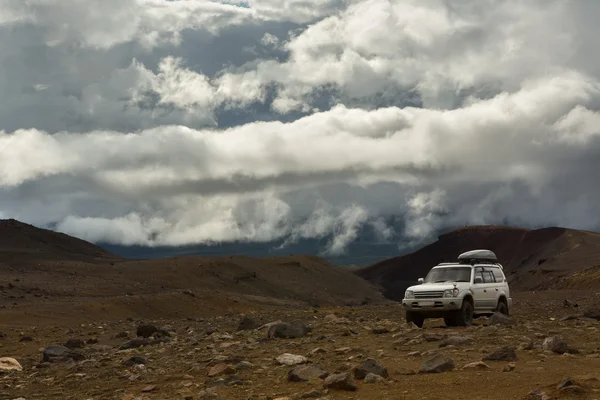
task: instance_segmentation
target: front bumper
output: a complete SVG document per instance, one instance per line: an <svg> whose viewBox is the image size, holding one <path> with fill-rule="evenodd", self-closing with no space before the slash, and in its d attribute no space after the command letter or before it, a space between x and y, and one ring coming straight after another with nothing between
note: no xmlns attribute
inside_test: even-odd
<svg viewBox="0 0 600 400"><path fill-rule="evenodd" d="M462 305L462 298L435 298L433 299L403 299L402 302L403 307L408 311L430 312L447 311L451 311L460 309Z"/></svg>

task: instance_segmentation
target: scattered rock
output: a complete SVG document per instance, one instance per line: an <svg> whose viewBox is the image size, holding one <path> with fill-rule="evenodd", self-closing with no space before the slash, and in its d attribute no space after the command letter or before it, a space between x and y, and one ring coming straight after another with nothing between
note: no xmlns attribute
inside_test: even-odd
<svg viewBox="0 0 600 400"><path fill-rule="evenodd" d="M309 356L314 356L318 354L322 354L327 353L327 350L324 349L319 347L314 349L309 352Z"/></svg>
<svg viewBox="0 0 600 400"><path fill-rule="evenodd" d="M557 389L564 394L571 394L578 395L586 393L586 390L580 385L572 378L568 377L562 381L557 385Z"/></svg>
<svg viewBox="0 0 600 400"><path fill-rule="evenodd" d="M279 364L283 365L292 366L300 364L308 363L309 362L307 358L301 355L296 355L288 353L284 353L276 358L276 360Z"/></svg>
<svg viewBox="0 0 600 400"><path fill-rule="evenodd" d="M328 376L325 380L323 384L324 388L329 389L349 391L356 391L357 389L356 383L352 377L347 373L336 373Z"/></svg>
<svg viewBox="0 0 600 400"><path fill-rule="evenodd" d="M207 327L204 332L206 336L210 336L218 332L218 328L212 327Z"/></svg>
<svg viewBox="0 0 600 400"><path fill-rule="evenodd" d="M207 376L212 377L223 375L231 375L237 373L236 369L232 366L228 364L222 363L214 365L210 370L209 369Z"/></svg>
<svg viewBox="0 0 600 400"><path fill-rule="evenodd" d="M502 347L485 357L482 361L517 361L517 356L515 348L509 347Z"/></svg>
<svg viewBox="0 0 600 400"><path fill-rule="evenodd" d="M387 369L381 365L374 359L367 359L362 363L358 366L353 369L354 378L361 380L365 379L368 374L371 373L380 376L387 379L389 375Z"/></svg>
<svg viewBox="0 0 600 400"><path fill-rule="evenodd" d="M195 297L195 293L192 291L188 289L187 289L182 292L182 293L187 295L191 297Z"/></svg>
<svg viewBox="0 0 600 400"><path fill-rule="evenodd" d="M559 319L560 322L563 322L572 320L576 320L580 318L580 315L566 315L568 316L564 316Z"/></svg>
<svg viewBox="0 0 600 400"><path fill-rule="evenodd" d="M123 362L123 365L128 366L132 366L142 364L144 365L147 364L147 360L144 358L139 356L135 356L133 357L132 357L126 361Z"/></svg>
<svg viewBox="0 0 600 400"><path fill-rule="evenodd" d="M441 348L449 346L459 346L472 344L474 342L474 338L471 336L451 336L447 338L438 346Z"/></svg>
<svg viewBox="0 0 600 400"><path fill-rule="evenodd" d="M514 322L512 318L508 316L498 312L497 312L490 316L486 322L486 325L504 325L509 326L514 325Z"/></svg>
<svg viewBox="0 0 600 400"><path fill-rule="evenodd" d="M385 334L391 332L385 327L376 327L371 330L371 333L376 334Z"/></svg>
<svg viewBox="0 0 600 400"><path fill-rule="evenodd" d="M23 369L21 365L16 359L9 357L1 357L0 360L0 371L16 371L20 372L24 370Z"/></svg>
<svg viewBox="0 0 600 400"><path fill-rule="evenodd" d="M324 323L329 324L347 324L351 322L346 318L341 318L333 314L329 314L324 317Z"/></svg>
<svg viewBox="0 0 600 400"><path fill-rule="evenodd" d="M207 389L202 391L198 394L199 399L206 400L219 400L220 398L216 392L216 388L209 388Z"/></svg>
<svg viewBox="0 0 600 400"><path fill-rule="evenodd" d="M283 338L287 339L304 337L311 332L311 328L301 325L293 325L286 323L278 323L271 326L268 330L267 334L267 338Z"/></svg>
<svg viewBox="0 0 600 400"><path fill-rule="evenodd" d="M558 384L557 389L561 389L570 386L575 385L575 382L572 377L568 377L563 380Z"/></svg>
<svg viewBox="0 0 600 400"><path fill-rule="evenodd" d="M548 350L558 354L563 354L569 352L569 348L566 342L559 336L552 336L554 337L549 337L544 340L542 346L544 350Z"/></svg>
<svg viewBox="0 0 600 400"><path fill-rule="evenodd" d="M43 355L42 362L46 362L55 363L64 362L69 360L78 361L85 359L85 356L68 348L64 346L58 345L50 346L43 350Z"/></svg>
<svg viewBox="0 0 600 400"><path fill-rule="evenodd" d="M68 348L73 349L83 348L85 345L84 341L80 339L70 338L72 339L68 339L64 346Z"/></svg>
<svg viewBox="0 0 600 400"><path fill-rule="evenodd" d="M24 336L20 338L19 342L29 342L33 341L33 338L30 336Z"/></svg>
<svg viewBox="0 0 600 400"><path fill-rule="evenodd" d="M372 373L368 373L364 379L364 382L367 384L373 384L383 382L387 381L382 376Z"/></svg>
<svg viewBox="0 0 600 400"><path fill-rule="evenodd" d="M462 367L463 370L468 369L488 370L491 369L487 364L481 361L476 361L478 362L473 362L465 365L465 366Z"/></svg>
<svg viewBox="0 0 600 400"><path fill-rule="evenodd" d="M584 312L583 315L584 317L597 320L600 321L600 308L592 308L594 309L589 309Z"/></svg>
<svg viewBox="0 0 600 400"><path fill-rule="evenodd" d="M257 329L260 325L258 324L251 318L246 315L244 315L238 325L237 331L241 331L252 330Z"/></svg>
<svg viewBox="0 0 600 400"><path fill-rule="evenodd" d="M136 333L138 337L148 338L158 331L157 327L153 325L141 325L137 327L137 329Z"/></svg>
<svg viewBox="0 0 600 400"><path fill-rule="evenodd" d="M552 400L552 398L549 394L544 391L540 390L535 390L537 391L533 391L528 394L528 398L532 400Z"/></svg>
<svg viewBox="0 0 600 400"><path fill-rule="evenodd" d="M299 382L308 381L312 379L325 379L330 374L320 367L316 365L300 365L288 372L288 381L293 382Z"/></svg>
<svg viewBox="0 0 600 400"><path fill-rule="evenodd" d="M455 365L454 361L442 353L439 353L422 363L419 369L419 373L440 373L450 371L454 369Z"/></svg>
<svg viewBox="0 0 600 400"><path fill-rule="evenodd" d="M156 385L149 385L145 387L140 390L145 393L157 391L158 389Z"/></svg>
<svg viewBox="0 0 600 400"><path fill-rule="evenodd" d="M503 372L511 372L515 370L516 366L517 365L513 363L509 363L503 368Z"/></svg>
<svg viewBox="0 0 600 400"><path fill-rule="evenodd" d="M577 308L579 307L578 303L574 303L567 299L566 298L563 302L563 307L568 308L572 307Z"/></svg>
<svg viewBox="0 0 600 400"><path fill-rule="evenodd" d="M149 341L145 339L141 339L137 338L138 339L133 339L125 343L120 346L120 350L124 350L138 348L140 347L149 345L150 343Z"/></svg>
<svg viewBox="0 0 600 400"><path fill-rule="evenodd" d="M444 335L430 333L426 333L422 335L423 340L427 341L425 342L430 342L441 341L447 337Z"/></svg>

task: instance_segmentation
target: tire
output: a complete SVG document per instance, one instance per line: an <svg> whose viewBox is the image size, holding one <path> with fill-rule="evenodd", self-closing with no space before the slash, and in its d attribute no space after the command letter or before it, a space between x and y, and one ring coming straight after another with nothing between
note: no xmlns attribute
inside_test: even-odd
<svg viewBox="0 0 600 400"><path fill-rule="evenodd" d="M457 325L456 322L456 314L454 313L450 315L445 317L444 318L445 325L448 327L454 327Z"/></svg>
<svg viewBox="0 0 600 400"><path fill-rule="evenodd" d="M410 322L414 323L417 327L422 328L424 323L424 317L419 313L411 312L407 311L406 314L406 319L407 323L411 323Z"/></svg>
<svg viewBox="0 0 600 400"><path fill-rule="evenodd" d="M500 299L497 306L496 311L497 312L503 314L507 316L509 315L509 309L505 299Z"/></svg>
<svg viewBox="0 0 600 400"><path fill-rule="evenodd" d="M473 319L474 309L472 301L469 299L464 299L462 303L461 309L457 312L456 319L456 325L461 326L468 326L472 325Z"/></svg>

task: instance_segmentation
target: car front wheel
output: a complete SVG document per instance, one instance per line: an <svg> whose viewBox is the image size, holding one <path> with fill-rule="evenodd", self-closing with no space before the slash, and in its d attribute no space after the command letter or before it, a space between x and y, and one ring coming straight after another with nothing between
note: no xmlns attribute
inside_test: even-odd
<svg viewBox="0 0 600 400"><path fill-rule="evenodd" d="M407 323L411 323L410 322L414 323L417 327L422 328L424 324L424 317L419 313L418 313L407 311L406 314L406 319Z"/></svg>
<svg viewBox="0 0 600 400"><path fill-rule="evenodd" d="M460 310L458 310L456 317L456 324L459 326L468 326L472 325L473 319L473 313L474 309L471 301L467 299L464 299Z"/></svg>

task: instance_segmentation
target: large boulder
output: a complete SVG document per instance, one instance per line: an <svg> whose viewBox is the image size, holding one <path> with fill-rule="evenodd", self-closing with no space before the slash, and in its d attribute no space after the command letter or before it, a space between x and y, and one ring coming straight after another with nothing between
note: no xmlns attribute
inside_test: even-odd
<svg viewBox="0 0 600 400"><path fill-rule="evenodd" d="M438 353L421 364L419 369L419 373L440 373L450 371L454 369L455 365L454 361L444 354L442 353Z"/></svg>
<svg viewBox="0 0 600 400"><path fill-rule="evenodd" d="M389 375L387 369L381 365L374 359L367 359L358 366L354 368L353 373L355 378L361 380L365 379L368 374L371 373L380 376L387 379Z"/></svg>
<svg viewBox="0 0 600 400"><path fill-rule="evenodd" d="M55 346L50 346L43 350L43 355L42 362L48 362L52 363L65 362L70 360L77 361L85 360L85 356L64 346L60 345L53 345Z"/></svg>

